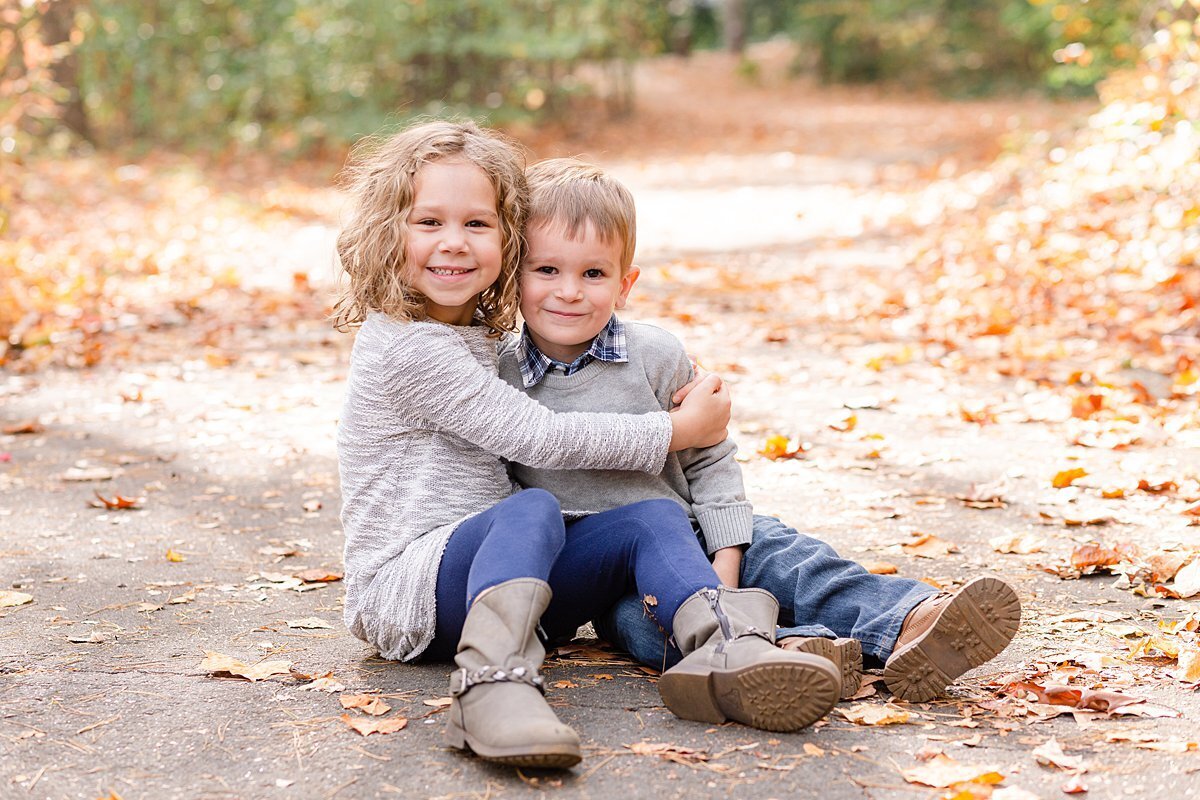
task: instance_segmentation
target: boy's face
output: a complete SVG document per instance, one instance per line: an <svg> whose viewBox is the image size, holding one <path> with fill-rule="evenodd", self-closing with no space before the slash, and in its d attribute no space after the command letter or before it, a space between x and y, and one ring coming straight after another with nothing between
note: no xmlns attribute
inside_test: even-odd
<svg viewBox="0 0 1200 800"><path fill-rule="evenodd" d="M550 220L549 224L538 223L527 229L528 254L520 272L520 309L533 341L543 353L553 359L568 363L587 351L596 335L605 327L615 310L625 306L627 296L639 274L638 268L632 265L623 277L621 271L621 243L600 238L590 223L577 239L569 239L562 227Z"/></svg>

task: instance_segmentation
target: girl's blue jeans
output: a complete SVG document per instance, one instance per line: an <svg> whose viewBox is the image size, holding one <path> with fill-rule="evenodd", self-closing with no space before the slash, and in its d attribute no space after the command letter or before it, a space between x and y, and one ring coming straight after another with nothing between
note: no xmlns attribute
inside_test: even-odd
<svg viewBox="0 0 1200 800"><path fill-rule="evenodd" d="M937 591L925 583L905 578L872 574L856 562L840 557L828 544L790 528L778 519L755 515L752 541L743 556L740 585L768 590L780 601L779 636L849 637L860 640L864 654L885 661L891 653L905 617L913 607ZM664 669L674 665L682 656L666 634L644 612L639 596L627 596L594 622L598 636L627 651L644 664Z"/></svg>
<svg viewBox="0 0 1200 800"><path fill-rule="evenodd" d="M540 623L549 640L572 637L578 627L603 613L626 595L635 598L640 615L643 595L655 596L653 629L669 631L676 611L687 598L701 589L718 587L719 582L683 510L672 500L648 500L565 523L557 500L545 490L531 489L519 492L460 524L451 536L443 555L436 580L437 622L435 638L427 652L427 658L444 660L454 656L470 604L483 590L512 579L534 577L548 582L554 596Z"/></svg>

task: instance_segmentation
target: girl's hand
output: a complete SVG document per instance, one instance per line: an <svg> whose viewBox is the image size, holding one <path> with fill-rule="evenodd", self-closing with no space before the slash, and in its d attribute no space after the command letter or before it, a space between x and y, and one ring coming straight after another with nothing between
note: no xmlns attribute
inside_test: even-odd
<svg viewBox="0 0 1200 800"><path fill-rule="evenodd" d="M692 448L710 447L725 440L731 411L731 401L728 389L718 375L712 374L706 376L689 391L680 406L670 412L673 430L669 451L675 451Z"/></svg>

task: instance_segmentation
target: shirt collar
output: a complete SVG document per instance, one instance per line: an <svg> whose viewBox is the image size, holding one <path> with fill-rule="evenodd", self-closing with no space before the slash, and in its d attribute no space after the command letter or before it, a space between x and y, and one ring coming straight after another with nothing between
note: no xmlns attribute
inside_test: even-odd
<svg viewBox="0 0 1200 800"><path fill-rule="evenodd" d="M542 353L530 337L528 327L524 324L516 353L522 376L523 386L527 389L537 385L552 368L562 369L566 375L571 375L595 360L624 364L628 359L625 326L614 314L604 328L593 340L588 350L569 364L554 360Z"/></svg>

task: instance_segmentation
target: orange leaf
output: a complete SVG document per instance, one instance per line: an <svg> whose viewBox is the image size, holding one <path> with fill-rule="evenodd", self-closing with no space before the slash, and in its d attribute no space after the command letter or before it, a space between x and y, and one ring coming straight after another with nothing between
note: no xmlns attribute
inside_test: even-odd
<svg viewBox="0 0 1200 800"><path fill-rule="evenodd" d="M1073 482L1088 475L1088 472L1082 468L1073 468L1056 473L1052 480L1052 484L1054 488L1064 488L1073 484Z"/></svg>
<svg viewBox="0 0 1200 800"><path fill-rule="evenodd" d="M170 562L183 562L185 559L183 555L169 548L166 552L165 555L166 560Z"/></svg>
<svg viewBox="0 0 1200 800"><path fill-rule="evenodd" d="M771 460L775 460L801 458L811 447L810 443L790 439L782 435L777 434L767 437L763 447L758 452Z"/></svg>
<svg viewBox="0 0 1200 800"><path fill-rule="evenodd" d="M144 497L130 498L119 495L114 495L111 499L103 497L98 491L94 491L95 496L99 502L91 502L93 507L115 510L136 509L140 508L145 499Z"/></svg>

